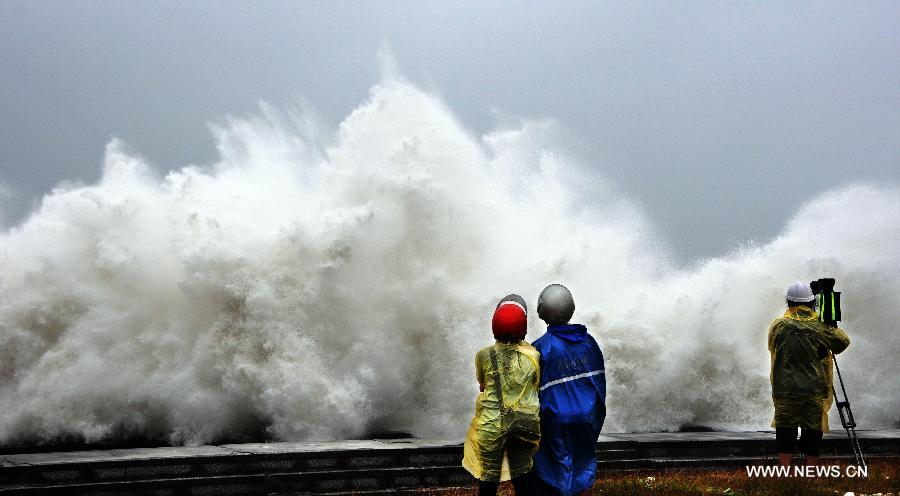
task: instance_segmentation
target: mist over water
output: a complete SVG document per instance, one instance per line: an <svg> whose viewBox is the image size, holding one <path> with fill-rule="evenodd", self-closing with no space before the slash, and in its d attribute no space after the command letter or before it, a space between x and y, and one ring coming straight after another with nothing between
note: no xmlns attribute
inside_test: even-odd
<svg viewBox="0 0 900 496"><path fill-rule="evenodd" d="M386 77L334 132L320 128L313 117L263 107L256 117L229 120L213 132L221 156L214 165L177 168L162 177L119 141L108 144L102 180L92 185L60 185L26 221L0 234L0 444L81 440L93 442L141 437L191 445L225 439L344 439L392 429L422 437L463 438L478 390L472 361L476 350L491 343L490 316L498 298L517 291L529 301L529 341L544 332L535 312L537 293L549 282L563 282L575 293L577 322L586 323L606 354L609 416L604 431L673 430L687 424L742 430L767 429L772 416L766 335L769 323L783 312L783 291L791 281L833 276L844 293L844 326L852 346L839 358L860 428L889 428L900 424L900 304L900 187L853 184L812 199L790 218L779 237L685 267L672 262L653 225L626 196L555 146L553 123L532 122L474 137L439 99L395 77Z"/></svg>

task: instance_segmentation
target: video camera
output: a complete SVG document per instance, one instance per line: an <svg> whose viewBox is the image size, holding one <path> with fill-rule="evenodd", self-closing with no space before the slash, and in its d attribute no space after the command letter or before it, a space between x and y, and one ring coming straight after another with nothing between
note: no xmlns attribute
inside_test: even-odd
<svg viewBox="0 0 900 496"><path fill-rule="evenodd" d="M834 291L835 279L831 278L822 278L810 282L810 287L816 298L820 321L821 321L833 327L837 327L837 322L841 320L840 297L842 293Z"/></svg>

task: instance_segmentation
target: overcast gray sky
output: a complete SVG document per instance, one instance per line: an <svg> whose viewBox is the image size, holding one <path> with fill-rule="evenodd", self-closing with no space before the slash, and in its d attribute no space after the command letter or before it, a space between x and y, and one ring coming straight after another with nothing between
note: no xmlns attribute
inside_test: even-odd
<svg viewBox="0 0 900 496"><path fill-rule="evenodd" d="M0 179L14 195L5 208L6 220L20 218L50 187L63 180L95 181L99 176L104 145L115 135L161 168L213 161L216 153L206 123L254 112L261 99L280 107L305 98L333 126L362 101L379 77L376 53L383 39L389 44L405 76L430 91L437 91L468 128L482 134L496 126L499 115L555 119L570 137L575 153L617 183L655 222L682 260L723 254L745 239L764 241L775 235L803 200L840 184L864 181L900 183L900 2L637 2L325 2L45 2L0 1Z"/></svg>

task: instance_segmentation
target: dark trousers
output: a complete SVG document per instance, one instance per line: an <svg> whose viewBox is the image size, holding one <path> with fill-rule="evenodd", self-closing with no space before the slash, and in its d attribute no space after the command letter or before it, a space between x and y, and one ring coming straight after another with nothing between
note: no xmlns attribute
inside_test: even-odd
<svg viewBox="0 0 900 496"><path fill-rule="evenodd" d="M823 434L820 430L801 428L799 443L801 453L805 455L818 457L820 454L820 444ZM780 427L776 429L776 444L778 453L788 453L793 454L797 446L797 427Z"/></svg>
<svg viewBox="0 0 900 496"><path fill-rule="evenodd" d="M529 491L529 477L527 474L515 478L511 480L513 485L515 494L518 496L527 496L531 494ZM478 488L478 496L496 496L499 485L499 482L493 482L479 481Z"/></svg>

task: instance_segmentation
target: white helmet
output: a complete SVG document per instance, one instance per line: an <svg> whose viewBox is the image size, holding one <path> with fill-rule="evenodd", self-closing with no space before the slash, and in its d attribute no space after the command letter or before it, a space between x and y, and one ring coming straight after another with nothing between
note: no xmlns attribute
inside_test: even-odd
<svg viewBox="0 0 900 496"><path fill-rule="evenodd" d="M786 295L786 299L791 302L800 303L806 303L814 301L815 298L808 283L801 281L795 281L787 290Z"/></svg>
<svg viewBox="0 0 900 496"><path fill-rule="evenodd" d="M538 299L537 311L539 318L550 324L563 324L568 323L574 312L575 306L573 298L569 290L564 286L560 284L551 284L542 291Z"/></svg>

